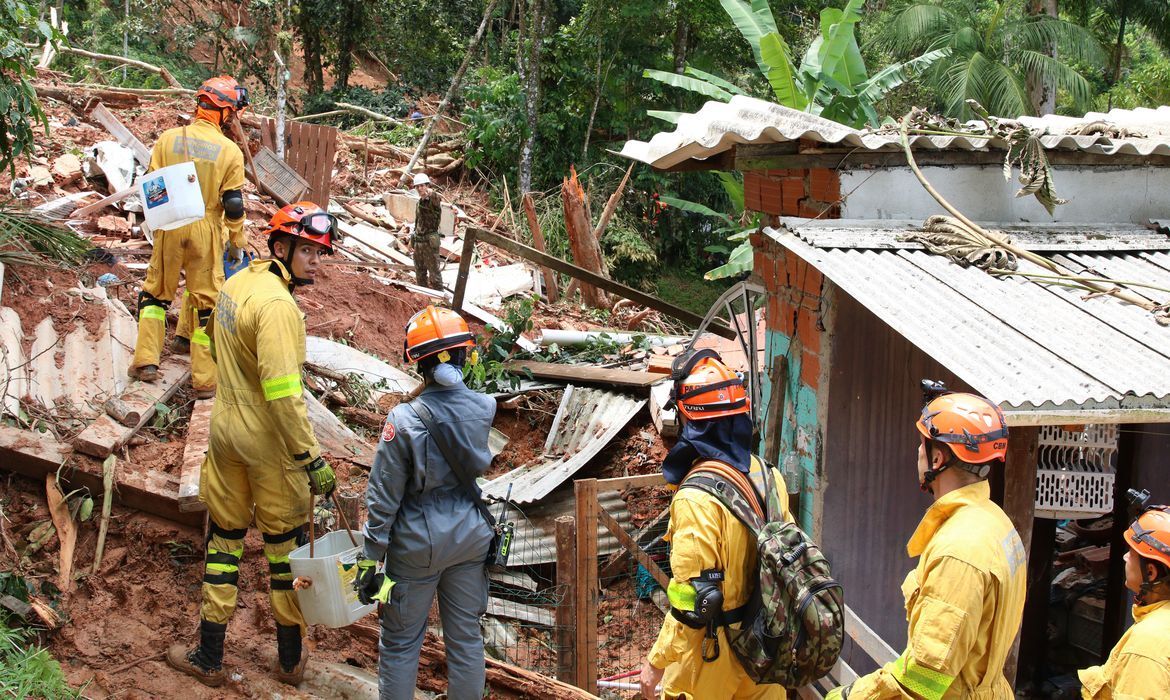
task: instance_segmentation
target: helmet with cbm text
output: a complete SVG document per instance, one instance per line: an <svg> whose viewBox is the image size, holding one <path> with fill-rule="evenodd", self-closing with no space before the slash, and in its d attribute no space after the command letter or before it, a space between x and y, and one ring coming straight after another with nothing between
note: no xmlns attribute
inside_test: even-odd
<svg viewBox="0 0 1170 700"><path fill-rule="evenodd" d="M404 342L404 359L408 362L417 362L422 359L446 350L476 346L467 323L459 314L450 309L429 305L411 317L406 326L406 336Z"/></svg>
<svg viewBox="0 0 1170 700"><path fill-rule="evenodd" d="M942 383L923 380L924 393L927 400L916 423L916 427L924 438L946 444L958 459L971 464L983 464L991 461L1005 459L1008 445L1008 430L1004 416L999 407L984 397L970 393L948 391Z"/></svg>
<svg viewBox="0 0 1170 700"><path fill-rule="evenodd" d="M677 406L680 413L688 420L708 420L750 412L750 402L741 376L726 365L715 351L706 349L689 356L681 356L675 362L671 372L675 382L672 388L672 400Z"/></svg>

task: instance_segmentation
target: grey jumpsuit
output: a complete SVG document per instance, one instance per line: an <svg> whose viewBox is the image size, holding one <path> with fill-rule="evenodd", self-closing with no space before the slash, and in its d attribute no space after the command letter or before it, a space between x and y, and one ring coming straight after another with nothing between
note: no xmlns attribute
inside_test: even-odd
<svg viewBox="0 0 1170 700"><path fill-rule="evenodd" d="M429 611L437 592L447 656L450 700L477 700L483 696L485 681L484 649L479 620L487 608L489 584L484 563L493 533L410 405L404 402L390 411L369 478L367 494L368 519L364 527L366 557L385 561L385 572L395 583L388 605L383 606L379 662L379 683L381 700L412 700L414 694L419 658ZM495 400L459 384L447 387L432 383L414 401L426 403L449 447L473 476L482 473L491 461L487 440L496 409Z"/></svg>

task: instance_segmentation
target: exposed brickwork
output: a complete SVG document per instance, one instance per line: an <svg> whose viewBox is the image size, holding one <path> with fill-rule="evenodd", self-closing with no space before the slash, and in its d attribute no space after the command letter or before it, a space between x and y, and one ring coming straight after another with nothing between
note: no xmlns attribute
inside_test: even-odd
<svg viewBox="0 0 1170 700"><path fill-rule="evenodd" d="M745 172L745 205L747 209L773 215L830 218L840 218L840 180L837 171L827 168L754 171Z"/></svg>
<svg viewBox="0 0 1170 700"><path fill-rule="evenodd" d="M757 234L751 238L755 249L754 274L767 291L766 314L767 329L792 339L791 351L802 353L801 382L815 390L819 384L821 340L823 333L819 325L823 277L818 270L765 236Z"/></svg>

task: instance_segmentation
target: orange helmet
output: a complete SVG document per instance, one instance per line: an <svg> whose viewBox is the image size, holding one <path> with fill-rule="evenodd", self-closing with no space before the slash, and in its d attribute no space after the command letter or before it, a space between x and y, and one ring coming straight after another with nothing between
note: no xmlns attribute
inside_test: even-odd
<svg viewBox="0 0 1170 700"><path fill-rule="evenodd" d="M283 207L270 219L268 227L263 233L269 237L281 234L287 234L317 243L325 247L330 255L334 252L333 243L340 239L336 225L336 219L316 204L306 201L300 201Z"/></svg>
<svg viewBox="0 0 1170 700"><path fill-rule="evenodd" d="M719 355L712 350L702 350L690 357L672 371L675 381L672 390L672 397L682 415L689 420L706 420L750 412L750 402L745 389L742 377L723 363Z"/></svg>
<svg viewBox="0 0 1170 700"><path fill-rule="evenodd" d="M445 350L462 347L474 347L475 343L467 323L459 314L450 309L429 305L411 317L406 326L406 336L404 342L404 357L407 362L415 362Z"/></svg>
<svg viewBox="0 0 1170 700"><path fill-rule="evenodd" d="M1160 562L1170 568L1170 514L1166 506L1152 506L1139 516L1124 533L1124 537L1127 543L1142 557Z"/></svg>
<svg viewBox="0 0 1170 700"><path fill-rule="evenodd" d="M195 93L196 102L207 102L222 109L228 109L239 112L249 105L248 90L231 77L226 74L206 80Z"/></svg>
<svg viewBox="0 0 1170 700"><path fill-rule="evenodd" d="M957 392L945 392L945 386L935 383L940 388L924 407L916 426L921 435L930 440L946 443L955 456L964 462L975 464L981 464L1006 458L1008 430L1002 411L988 399L974 394Z"/></svg>

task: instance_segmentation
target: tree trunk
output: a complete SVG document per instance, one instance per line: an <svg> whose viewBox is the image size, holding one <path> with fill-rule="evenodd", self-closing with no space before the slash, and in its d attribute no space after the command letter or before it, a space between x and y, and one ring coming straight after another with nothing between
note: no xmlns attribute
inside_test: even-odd
<svg viewBox="0 0 1170 700"><path fill-rule="evenodd" d="M443 99L438 106L419 144L410 160L403 170L400 186L405 185L420 156L424 153L427 145L439 120L457 92L466 71L484 34L498 0L489 0L479 27L476 33L469 44L463 61L453 77L451 84Z"/></svg>
<svg viewBox="0 0 1170 700"><path fill-rule="evenodd" d="M599 274L607 275L599 243L593 234L590 220L586 212L584 192L577 177L575 170L571 165L570 176L563 181L562 194L566 228L574 261L578 266ZM600 289L582 282L579 286L585 304L593 308L610 308L605 296Z"/></svg>
<svg viewBox="0 0 1170 700"><path fill-rule="evenodd" d="M1112 67L1111 74L1109 78L1109 86L1112 87L1120 81L1122 59L1124 52L1124 41L1128 16L1129 5L1128 0L1121 0L1120 5L1120 15L1118 25L1118 32L1113 54L1112 59ZM1112 107L1111 97L1110 99L1110 107Z"/></svg>
<svg viewBox="0 0 1170 700"><path fill-rule="evenodd" d="M273 52L278 65L278 70L276 80L277 89L276 94L275 137L276 154L283 160L285 159L286 143L285 133L286 101L286 86L289 76L285 63L278 50Z"/></svg>
<svg viewBox="0 0 1170 700"><path fill-rule="evenodd" d="M686 67L687 51L687 46L689 31L689 24L681 1L678 5L675 30L673 51L674 69L674 73L682 75Z"/></svg>
<svg viewBox="0 0 1170 700"><path fill-rule="evenodd" d="M1038 75L1030 71L1026 78L1026 85L1033 114L1040 115L1055 113L1056 88L1052 83L1044 80ZM1058 17L1057 0L1029 0L1028 13L1032 16L1043 16ZM1054 45L1048 44L1043 51L1049 56L1055 58L1056 50Z"/></svg>
<svg viewBox="0 0 1170 700"><path fill-rule="evenodd" d="M525 93L526 135L521 151L519 167L519 187L522 194L531 191L534 149L537 137L537 128L540 94L540 60L544 18L542 0L530 0L531 5L527 14L527 45L522 41L519 47L520 61L525 67L520 73ZM521 24L524 25L524 15L521 9ZM523 6L526 0L521 0L519 4Z"/></svg>
<svg viewBox="0 0 1170 700"><path fill-rule="evenodd" d="M300 36L304 57L304 80L310 94L318 94L323 91L324 81L323 77L322 48L321 34L312 24L314 13L310 2L303 0L299 5L297 16L297 28Z"/></svg>

